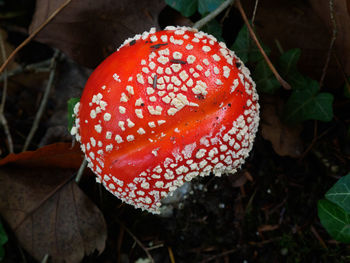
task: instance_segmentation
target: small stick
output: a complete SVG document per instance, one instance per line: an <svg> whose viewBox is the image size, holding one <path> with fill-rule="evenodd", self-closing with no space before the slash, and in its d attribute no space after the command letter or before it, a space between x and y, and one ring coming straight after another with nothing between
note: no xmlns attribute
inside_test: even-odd
<svg viewBox="0 0 350 263"><path fill-rule="evenodd" d="M228 9L227 7L227 10L226 10L224 15L220 21L221 26L229 15L233 5L230 5Z"/></svg>
<svg viewBox="0 0 350 263"><path fill-rule="evenodd" d="M273 65L263 49L260 44L249 22L240 2L240 0L237 0L236 2L237 8L238 8L245 23L251 36L258 48L260 52L263 56L266 62L278 81L282 85L284 89L289 90L291 89L291 87L279 74L276 69Z"/></svg>
<svg viewBox="0 0 350 263"><path fill-rule="evenodd" d="M5 70L4 73L7 71L7 78L9 78L15 76L24 72L32 72L36 73L41 72L47 72L49 71L48 68L51 62L51 58L40 62L31 64L24 66L19 66L11 71ZM5 74L2 74L0 77L0 82L5 81Z"/></svg>
<svg viewBox="0 0 350 263"><path fill-rule="evenodd" d="M118 219L116 219L120 225L134 240L146 254L148 258L149 258L152 263L154 263L155 262L153 258L146 247L142 244L142 243L128 228Z"/></svg>
<svg viewBox="0 0 350 263"><path fill-rule="evenodd" d="M168 245L168 250L169 258L171 263L175 263L175 258L171 247L169 246Z"/></svg>
<svg viewBox="0 0 350 263"><path fill-rule="evenodd" d="M50 67L51 71L50 73L48 82L38 111L36 115L30 131L27 137L24 145L22 151L26 151L38 127L41 118L45 109L51 89L52 88L55 75L56 67L56 60L59 54L59 50L55 50L55 52L53 58L52 58Z"/></svg>
<svg viewBox="0 0 350 263"><path fill-rule="evenodd" d="M323 248L327 249L328 248L326 244L319 234L318 233L314 226L312 224L310 227L311 231L318 240Z"/></svg>
<svg viewBox="0 0 350 263"><path fill-rule="evenodd" d="M41 263L47 263L49 258L49 254L45 254L45 255L42 260Z"/></svg>
<svg viewBox="0 0 350 263"><path fill-rule="evenodd" d="M7 120L4 114L7 94L8 83L8 79L7 70L5 70L3 75L4 79L3 89L0 107L0 121L4 129L5 135L6 135L9 152L12 153L14 152L12 136L11 135ZM0 47L3 59L4 60L6 60L6 53L4 41L0 33Z"/></svg>
<svg viewBox="0 0 350 263"><path fill-rule="evenodd" d="M275 39L275 41L278 51L279 49L280 54L283 54L284 52L283 48L278 39Z"/></svg>
<svg viewBox="0 0 350 263"><path fill-rule="evenodd" d="M212 20L225 9L235 1L233 0L226 0L216 9L212 12L208 14L208 15L196 22L193 26L193 28L199 29L203 27L206 24Z"/></svg>
<svg viewBox="0 0 350 263"><path fill-rule="evenodd" d="M83 161L84 162L82 162L77 174L76 179L75 177L75 182L78 183L80 182L82 176L85 169L87 165L87 161L85 156Z"/></svg>
<svg viewBox="0 0 350 263"><path fill-rule="evenodd" d="M256 0L255 3L253 13L251 21L252 19L252 24L254 28L254 23L256 15L257 8L258 6L259 0Z"/></svg>
<svg viewBox="0 0 350 263"><path fill-rule="evenodd" d="M35 37L48 23L52 21L52 19L66 7L72 0L68 0L64 3L49 16L46 21L45 21L35 30L14 50L0 68L0 73L4 71L4 70L17 53Z"/></svg>
<svg viewBox="0 0 350 263"><path fill-rule="evenodd" d="M202 261L202 263L206 262L210 262L215 260L216 259L232 254L236 252L237 252L237 248L233 248L233 249L228 250L216 255L210 257Z"/></svg>
<svg viewBox="0 0 350 263"><path fill-rule="evenodd" d="M332 37L330 43L330 44L327 55L326 61L323 68L321 77L319 83L320 89L323 85L325 77L329 64L331 55L333 50L334 44L336 40L337 34L337 25L334 16L334 5L333 0L329 0L330 16L333 28L332 33Z"/></svg>

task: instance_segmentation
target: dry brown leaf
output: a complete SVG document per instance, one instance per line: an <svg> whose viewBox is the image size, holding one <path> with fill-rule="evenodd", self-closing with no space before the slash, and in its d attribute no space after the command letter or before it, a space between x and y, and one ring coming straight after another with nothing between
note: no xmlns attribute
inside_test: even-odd
<svg viewBox="0 0 350 263"><path fill-rule="evenodd" d="M261 126L262 134L263 138L271 142L274 150L278 155L283 156L289 156L295 158L300 157L303 148L301 139L300 138L300 134L302 129L302 125L288 126L281 122L279 115L282 109L281 100L269 98L263 101L261 117Z"/></svg>
<svg viewBox="0 0 350 263"><path fill-rule="evenodd" d="M51 255L52 262L67 262L71 263L80 262L83 258L85 254L89 254L96 250L100 252L104 250L107 234L106 225L102 214L98 208L90 201L71 178L73 174L72 171L65 169L29 169L10 167L4 168L3 166L0 171L0 212L2 216L12 228L22 246L35 258L40 261L47 254Z"/></svg>
<svg viewBox="0 0 350 263"><path fill-rule="evenodd" d="M337 31L337 35L335 43L336 51L339 59L344 67L345 72L349 77L350 73L350 0L334 0L334 14L336 22ZM329 30L329 36L333 30L333 26L331 22L330 13L329 1L309 0L313 8L327 26Z"/></svg>
<svg viewBox="0 0 350 263"><path fill-rule="evenodd" d="M39 41L60 49L82 65L93 68L103 60L108 55L117 49L125 39L148 30L152 27L158 27L158 15L165 6L164 0L150 0L146 1L134 0L101 0L97 1L93 0L85 0L83 1L73 1L63 10L40 32L36 38ZM29 31L32 32L55 10L65 2L65 0L37 0L35 13Z"/></svg>
<svg viewBox="0 0 350 263"><path fill-rule="evenodd" d="M247 176L245 175L243 171L239 172L239 173L229 177L230 180L233 187L240 187L244 185L245 185L248 180Z"/></svg>
<svg viewBox="0 0 350 263"><path fill-rule="evenodd" d="M55 143L38 149L35 151L28 151L17 154L11 154L4 158L0 160L0 166L11 163L18 165L29 167L48 167L71 168L79 168L81 164L83 159L83 155L78 144L72 147L70 143Z"/></svg>
<svg viewBox="0 0 350 263"><path fill-rule="evenodd" d="M294 48L301 48L301 56L298 65L301 72L317 80L321 77L324 65L326 61L328 51L331 38L331 33L326 27L317 14L306 1L274 0L265 0L259 2L258 8L256 14L255 27L262 42L272 49L272 57L275 62L280 55L276 43L277 39L284 51ZM325 80L325 85L332 87L343 84L343 79L336 62L332 56ZM242 1L249 16L251 16L256 0L250 0L248 1ZM318 4L328 4L328 1L324 1L314 0Z"/></svg>

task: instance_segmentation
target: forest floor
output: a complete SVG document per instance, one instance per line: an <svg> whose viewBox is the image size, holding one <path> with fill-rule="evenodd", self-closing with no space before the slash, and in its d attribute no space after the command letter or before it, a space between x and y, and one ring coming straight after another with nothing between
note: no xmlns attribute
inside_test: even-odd
<svg viewBox="0 0 350 263"><path fill-rule="evenodd" d="M324 67L332 37L332 26L322 18L329 16L328 4L315 7L314 1L260 1L255 18L256 30L263 43L270 47L272 60L277 62L281 46L285 50L299 47L302 53L297 67L305 75L317 80L324 76L321 91L329 93L334 97L331 120L325 121L309 118L293 124L282 123L280 113L291 93L280 87L273 91L260 90L261 122L252 152L240 171L235 174L197 178L187 185L183 193L168 202L162 215L152 215L123 204L99 185L91 172L86 171L78 186L73 182L81 161L81 154L45 156L52 154L44 145L63 152L73 143L67 128L67 100L80 96L86 81L92 70L122 39L128 37L127 33L114 36L108 44L90 43L95 36L93 31L87 36L80 35L88 44L77 41L74 32L62 43L60 37L69 31L69 23L56 22L33 41L23 48L7 68L8 78L5 114L12 137L15 153L20 153L26 141L53 71L55 76L42 118L28 149L38 154L33 157L16 157L6 165L0 166L0 214L8 239L5 245L4 263L23 262L37 262L43 251L36 251L34 244L50 243L57 254L68 249L72 243L80 245L69 250L78 252L66 262L73 262L87 251L93 253L83 258L81 262L150 262L148 254L157 262L328 262L350 262L350 247L334 240L322 226L318 217L317 203L335 182L350 171L350 95L345 93L350 62L350 39L342 36L350 30L341 21L350 21L350 12L341 14L349 20L337 20L338 33L329 65L324 73ZM68 185L82 200L76 213L86 213L86 222L97 222L102 229L94 227L90 234L97 239L93 245L84 243L87 233L80 233L80 239L52 245L58 233L46 233L44 229L52 223L46 216L59 207L58 200L66 195ZM16 7L5 1L0 1L8 9L0 14L12 14L12 17L0 16L2 43L8 56L25 38L29 24L35 25L44 19L36 11L34 1L24 1ZM233 45L244 23L234 6L225 14L221 14L217 20L220 25L221 36L229 46ZM190 20L174 12L161 1L152 0L152 15L160 26L177 23L190 26ZM85 222L71 219L70 208L61 208L68 214L61 214L64 230L54 229L58 232L73 231ZM0 160L9 154L8 138L1 125L0 134ZM243 4L251 18L255 0ZM143 23L142 18L134 24L136 31L155 22ZM43 233L28 230L27 224L37 224ZM54 47L62 50L53 68ZM25 211L10 213L5 209L10 206ZM100 31L107 25L100 21L95 24ZM68 17L78 11L67 6ZM73 30L86 30L85 25L79 24ZM248 61L248 65L253 72L255 61ZM106 38L111 32L106 29L101 35ZM4 75L0 76L0 86L4 85ZM207 31L215 30L217 25L212 25ZM105 11L102 3L97 11ZM196 20L199 16L197 12L191 19ZM339 7L343 1L334 1Z"/></svg>

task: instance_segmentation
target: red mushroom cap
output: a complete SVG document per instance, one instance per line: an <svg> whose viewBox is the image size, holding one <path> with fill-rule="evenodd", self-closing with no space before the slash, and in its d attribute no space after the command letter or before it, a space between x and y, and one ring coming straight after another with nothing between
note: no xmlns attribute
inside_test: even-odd
<svg viewBox="0 0 350 263"><path fill-rule="evenodd" d="M168 27L163 31L157 32L153 29L126 41L118 50L101 63L89 78L79 104L75 106L76 124L73 132L78 140L91 168L97 174L97 181L102 183L110 192L127 203L154 213L158 213L162 198L196 176L206 176L212 172L218 176L224 173L233 173L243 164L251 149L258 128L259 114L258 96L249 71L234 53L228 49L224 43L220 43L212 36L194 29L181 27Z"/></svg>

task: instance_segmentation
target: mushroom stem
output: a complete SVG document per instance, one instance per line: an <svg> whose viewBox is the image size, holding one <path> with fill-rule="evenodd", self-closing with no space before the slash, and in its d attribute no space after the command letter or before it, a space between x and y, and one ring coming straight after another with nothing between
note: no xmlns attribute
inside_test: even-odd
<svg viewBox="0 0 350 263"><path fill-rule="evenodd" d="M240 0L236 0L236 5L241 14L242 17L246 25L251 36L265 60L271 70L275 76L276 78L283 87L284 89L289 90L291 89L291 87L279 74L276 69L273 65L268 57L265 52L257 38L249 22L240 2Z"/></svg>
<svg viewBox="0 0 350 263"><path fill-rule="evenodd" d="M193 26L193 28L199 29L202 28L202 27L213 19L225 9L230 5L233 4L234 0L226 0L216 9L212 12L208 14L208 15L196 22Z"/></svg>

